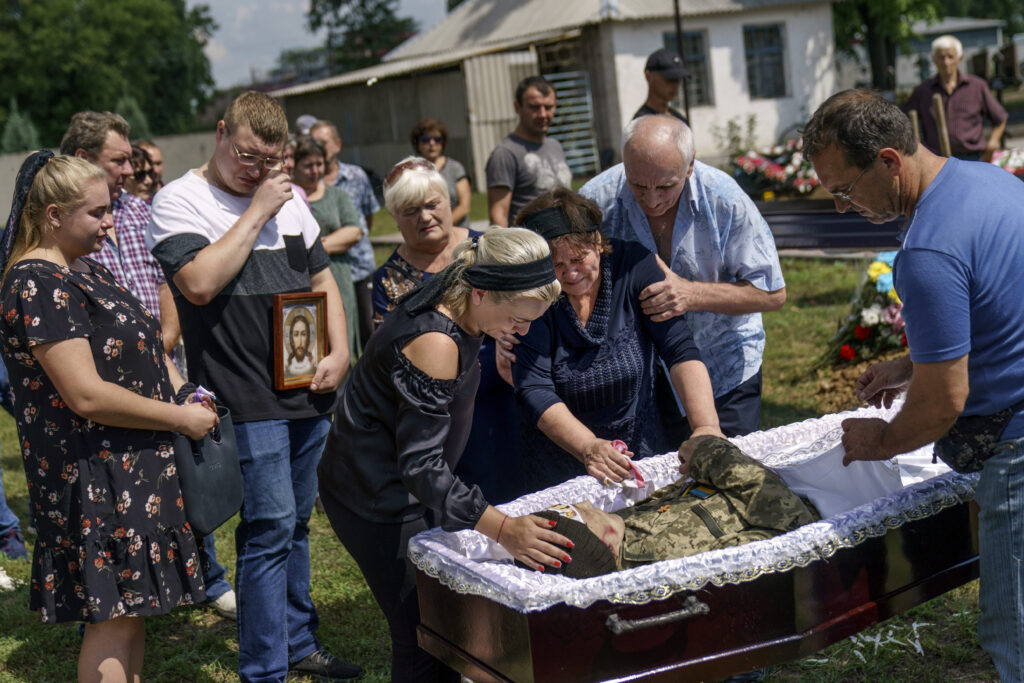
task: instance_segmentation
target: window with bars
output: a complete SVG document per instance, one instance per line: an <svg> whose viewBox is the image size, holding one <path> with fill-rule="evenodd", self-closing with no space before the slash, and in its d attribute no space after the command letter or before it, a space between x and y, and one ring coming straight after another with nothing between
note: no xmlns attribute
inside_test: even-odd
<svg viewBox="0 0 1024 683"><path fill-rule="evenodd" d="M773 98L786 96L783 33L782 24L744 26L744 46L749 93L752 98Z"/></svg>
<svg viewBox="0 0 1024 683"><path fill-rule="evenodd" d="M713 102L706 37L704 31L683 31L683 49L682 56L689 74L687 80L687 96L690 106L705 105L711 105ZM677 52L676 33L663 33L663 46ZM680 109L684 106L681 96L671 105Z"/></svg>

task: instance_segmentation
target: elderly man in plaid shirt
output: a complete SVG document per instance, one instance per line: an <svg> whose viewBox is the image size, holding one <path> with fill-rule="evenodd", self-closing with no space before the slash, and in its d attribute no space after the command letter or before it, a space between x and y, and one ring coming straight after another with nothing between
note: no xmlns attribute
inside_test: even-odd
<svg viewBox="0 0 1024 683"><path fill-rule="evenodd" d="M85 159L106 172L111 201L114 225L100 251L91 256L111 271L119 283L135 295L161 323L166 351L170 351L178 337L177 312L161 266L145 246L145 235L150 219L149 203L123 190L125 179L134 172L131 162L130 126L122 116L109 112L82 111L75 114L61 142L60 153ZM234 592L225 578L226 570L216 559L213 534L206 537L201 555L209 602L224 618L236 619L236 601Z"/></svg>

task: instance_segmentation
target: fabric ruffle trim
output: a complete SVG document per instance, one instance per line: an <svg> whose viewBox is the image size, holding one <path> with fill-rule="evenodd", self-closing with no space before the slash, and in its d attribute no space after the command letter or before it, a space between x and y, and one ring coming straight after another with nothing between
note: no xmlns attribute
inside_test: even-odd
<svg viewBox="0 0 1024 683"><path fill-rule="evenodd" d="M589 579L577 580L517 568L505 550L474 530L448 533L436 528L420 533L410 541L409 555L415 566L457 593L480 595L522 613L541 611L561 603L582 608L603 600L619 604L643 604L704 587L751 581L765 575L803 567L910 523L972 499L979 474L963 475L948 471L907 486L893 494L770 539L635 568ZM602 486L593 478L585 475L498 507L513 517L539 510L553 504L588 500L599 509L614 510L629 506L678 478L678 458L675 452L639 460L638 465L649 485L641 490ZM826 416L731 440L746 452L772 468L806 459L836 445L841 437L841 421L849 416L890 418L900 407L896 404L890 410L864 409ZM931 455L931 445L901 457L918 463Z"/></svg>

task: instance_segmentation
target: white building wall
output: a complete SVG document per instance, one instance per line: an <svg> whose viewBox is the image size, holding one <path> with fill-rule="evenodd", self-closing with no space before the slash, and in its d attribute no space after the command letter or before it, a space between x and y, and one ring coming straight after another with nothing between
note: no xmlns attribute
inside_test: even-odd
<svg viewBox="0 0 1024 683"><path fill-rule="evenodd" d="M691 122L696 138L698 155L705 159L721 158L725 150L717 148L713 129L738 115L744 123L749 112L756 116L755 136L758 145L770 145L787 129L806 120L821 102L835 91L834 44L831 7L827 3L716 16L691 18L684 22L683 31L704 31L709 55L711 88L713 105L691 106ZM662 46L662 34L675 31L672 20L616 23L612 25L621 120L627 123L646 98L647 88L643 70L647 56L655 49ZM748 92L743 40L743 26L754 24L782 24L784 39L787 97L775 99L752 99Z"/></svg>

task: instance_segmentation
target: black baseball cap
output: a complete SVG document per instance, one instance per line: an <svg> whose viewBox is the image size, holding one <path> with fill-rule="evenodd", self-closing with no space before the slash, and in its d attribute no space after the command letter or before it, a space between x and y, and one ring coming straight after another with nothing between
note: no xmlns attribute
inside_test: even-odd
<svg viewBox="0 0 1024 683"><path fill-rule="evenodd" d="M680 80L689 74L680 56L675 52L665 48L661 48L652 53L648 58L645 66L645 70L657 73L663 77L670 80Z"/></svg>

